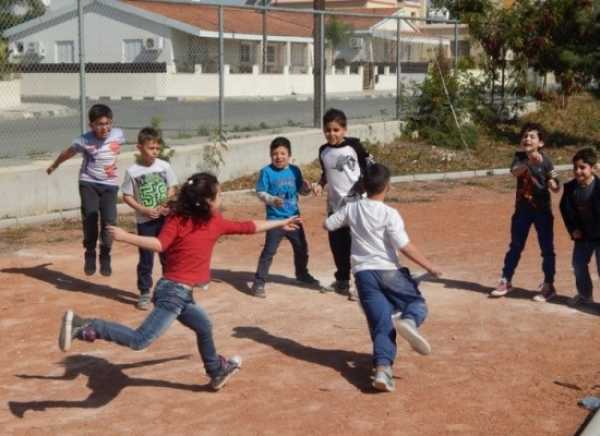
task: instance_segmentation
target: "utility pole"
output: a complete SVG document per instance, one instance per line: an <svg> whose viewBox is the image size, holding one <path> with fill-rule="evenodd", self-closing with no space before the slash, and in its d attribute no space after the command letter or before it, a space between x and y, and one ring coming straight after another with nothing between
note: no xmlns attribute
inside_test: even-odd
<svg viewBox="0 0 600 436"><path fill-rule="evenodd" d="M267 10L263 8L262 13L262 61L261 70L262 74L267 74L267 55L268 49L267 51L268 45L267 47L268 42L267 37ZM262 6L266 7L270 4L270 0L262 0Z"/></svg>
<svg viewBox="0 0 600 436"><path fill-rule="evenodd" d="M324 108L325 85L324 56L324 44L323 25L324 15L320 13L315 13L313 23L313 85L314 90L313 94L314 100L313 113L314 117L313 122L313 126L318 128L322 127L322 119ZM313 9L320 11L325 10L325 0L313 0Z"/></svg>

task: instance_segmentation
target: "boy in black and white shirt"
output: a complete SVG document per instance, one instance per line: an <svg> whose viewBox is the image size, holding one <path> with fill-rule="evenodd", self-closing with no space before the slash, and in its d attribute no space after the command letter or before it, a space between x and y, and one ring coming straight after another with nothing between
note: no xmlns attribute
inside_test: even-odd
<svg viewBox="0 0 600 436"><path fill-rule="evenodd" d="M369 164L374 161L357 138L346 138L347 128L347 120L345 115L342 111L335 109L329 109L323 117L323 129L327 143L320 147L319 156L322 172L321 178L314 188L315 194L320 195L325 186L327 191L327 215L333 214L343 206L347 197L355 193L353 189ZM356 294L350 288L350 259L351 239L349 227L343 227L334 231L329 231L329 242L336 266L335 279L329 289L341 294L347 295L350 300L356 300Z"/></svg>

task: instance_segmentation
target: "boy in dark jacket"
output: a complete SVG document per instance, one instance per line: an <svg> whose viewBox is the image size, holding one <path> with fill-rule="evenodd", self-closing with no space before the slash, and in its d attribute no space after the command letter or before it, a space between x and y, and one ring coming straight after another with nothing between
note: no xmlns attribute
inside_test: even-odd
<svg viewBox="0 0 600 436"><path fill-rule="evenodd" d="M573 164L574 179L564 185L564 190L560 204L560 211L567 230L574 242L572 261L576 282L577 293L569 302L572 307L593 302L592 296L593 286L588 267L591 257L595 253L598 272L600 273L600 181L593 171L597 163L597 154L591 147L577 151L572 160Z"/></svg>

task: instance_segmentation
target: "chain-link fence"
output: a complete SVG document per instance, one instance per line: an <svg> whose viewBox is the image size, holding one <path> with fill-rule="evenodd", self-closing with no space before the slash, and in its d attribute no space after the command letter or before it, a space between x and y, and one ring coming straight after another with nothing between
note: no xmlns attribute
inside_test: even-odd
<svg viewBox="0 0 600 436"><path fill-rule="evenodd" d="M0 163L48 156L65 147L87 126L86 111L95 102L105 102L113 109L116 125L123 128L129 142L133 143L140 128L153 123L159 125L170 146L222 135L230 138L248 135L250 131L273 132L281 128L319 126L325 107L340 107L352 119L384 120L402 118L406 99L411 98L413 86L424 79L433 50L440 46L452 57L461 50L458 22L441 19L427 19L425 2L410 2L400 9L393 1L390 7L312 10L313 2L280 0L270 5L219 6L192 1L112 0L57 0L48 8L25 12L12 9L0 13L0 23L5 49L1 58L0 129Z"/></svg>

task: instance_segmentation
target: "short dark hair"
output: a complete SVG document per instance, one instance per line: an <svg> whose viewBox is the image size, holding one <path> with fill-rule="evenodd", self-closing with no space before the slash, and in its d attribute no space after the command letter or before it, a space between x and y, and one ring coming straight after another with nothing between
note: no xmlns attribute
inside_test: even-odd
<svg viewBox="0 0 600 436"><path fill-rule="evenodd" d="M384 164L375 163L370 165L366 168L363 180L364 188L368 196L378 194L384 191L389 182L391 177L389 169Z"/></svg>
<svg viewBox="0 0 600 436"><path fill-rule="evenodd" d="M325 126L329 123L334 122L338 123L341 126L345 128L347 127L347 118L344 112L338 109L332 108L328 109L323 116L323 126Z"/></svg>
<svg viewBox="0 0 600 436"><path fill-rule="evenodd" d="M532 122L527 122L521 129L520 134L520 138L524 138L523 137L527 132L532 131L537 131L538 136L541 142L545 142L547 134L545 130L541 124Z"/></svg>
<svg viewBox="0 0 600 436"><path fill-rule="evenodd" d="M577 151L573 157L572 161L574 165L577 161L581 160L585 163L593 167L597 162L597 155L594 149L590 147L584 148Z"/></svg>
<svg viewBox="0 0 600 436"><path fill-rule="evenodd" d="M138 144L142 145L149 141L156 142L160 142L161 136L160 132L156 129L152 127L144 127L139 131L137 140Z"/></svg>
<svg viewBox="0 0 600 436"><path fill-rule="evenodd" d="M283 147L287 149L289 154L291 155L291 145L290 140L285 137L281 136L273 139L270 145L270 150L271 152L277 148L279 147Z"/></svg>
<svg viewBox="0 0 600 436"><path fill-rule="evenodd" d="M113 113L111 109L107 105L101 104L95 104L90 108L88 114L90 124L94 122L99 118L106 117L111 120L113 119Z"/></svg>

